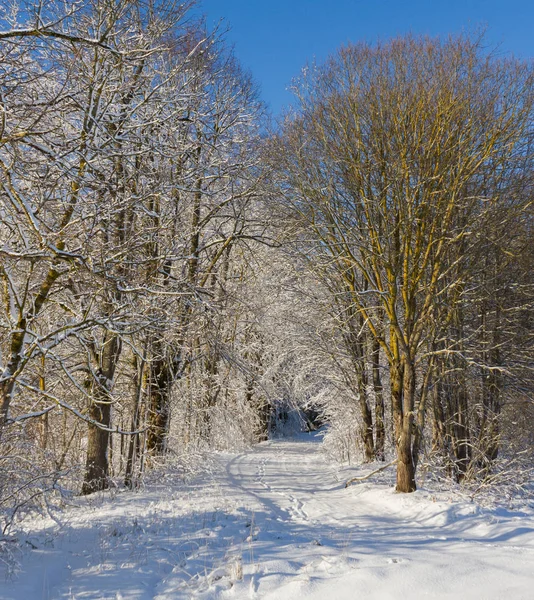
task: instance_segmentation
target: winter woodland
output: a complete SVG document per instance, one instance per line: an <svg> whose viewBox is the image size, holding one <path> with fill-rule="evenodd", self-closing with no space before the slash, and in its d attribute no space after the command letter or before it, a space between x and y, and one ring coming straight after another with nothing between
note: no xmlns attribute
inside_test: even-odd
<svg viewBox="0 0 534 600"><path fill-rule="evenodd" d="M182 477L194 476L222 452L240 452L262 441L324 426L321 450L334 465L371 464L367 471L392 472L397 492L414 492L420 483L474 497L484 493L498 500L532 498L534 431L534 203L534 71L530 62L493 55L475 35L440 39L407 36L382 43L344 46L323 65L310 64L294 82L294 106L275 123L270 119L251 76L241 68L225 40L224 30L208 28L191 1L161 0L0 1L0 560L9 569L15 559L12 549L20 523L36 514L56 516L78 497L127 488L140 491L150 478L171 468Z"/></svg>

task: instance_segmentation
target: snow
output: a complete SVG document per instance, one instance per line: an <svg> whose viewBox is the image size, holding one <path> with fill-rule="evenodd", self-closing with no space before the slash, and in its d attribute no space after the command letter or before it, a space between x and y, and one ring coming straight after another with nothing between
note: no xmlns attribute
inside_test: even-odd
<svg viewBox="0 0 534 600"><path fill-rule="evenodd" d="M369 481L344 489L344 481L355 474L326 463L318 435L308 434L292 439L264 442L245 454L217 454L214 474L185 485L176 473L161 473L158 481L142 491L99 495L80 499L80 507L67 510L59 523L37 518L26 524L26 532L18 532L20 571L0 581L1 600L53 599L109 599L148 600L261 598L268 600L363 599L440 598L528 600L534 598L534 509L527 506L522 511L484 508L474 503L423 490L409 495L396 494L391 485Z"/></svg>

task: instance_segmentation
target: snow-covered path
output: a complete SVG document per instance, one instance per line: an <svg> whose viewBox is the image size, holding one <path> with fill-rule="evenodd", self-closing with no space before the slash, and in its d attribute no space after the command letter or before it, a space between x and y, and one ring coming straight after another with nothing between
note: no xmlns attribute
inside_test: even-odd
<svg viewBox="0 0 534 600"><path fill-rule="evenodd" d="M230 486L256 500L255 572L251 573L251 589L260 597L276 599L309 598L369 599L404 598L485 598L534 599L534 521L532 517L502 511L498 514L477 510L476 505L433 502L424 492L406 496L395 494L393 489L367 483L345 490L321 456L317 444L299 440L266 443L251 453L236 457L227 467Z"/></svg>
<svg viewBox="0 0 534 600"><path fill-rule="evenodd" d="M425 491L409 495L395 494L392 488L367 482L345 489L335 469L323 460L317 437L308 435L292 440L270 441L238 456L221 455L214 482L199 482L186 488L166 481L141 493L130 493L67 513L68 521L59 528L43 522L28 540L34 547L22 556L22 572L12 581L0 582L0 599L18 600L47 598L164 600L194 598L262 598L274 600L313 599L337 600L362 599L440 598L530 600L534 598L534 512L486 511L470 503L438 501Z"/></svg>

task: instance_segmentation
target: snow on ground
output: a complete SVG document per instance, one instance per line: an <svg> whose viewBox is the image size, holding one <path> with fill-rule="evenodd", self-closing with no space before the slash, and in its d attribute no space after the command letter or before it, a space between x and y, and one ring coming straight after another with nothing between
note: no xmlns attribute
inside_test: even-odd
<svg viewBox="0 0 534 600"><path fill-rule="evenodd" d="M483 509L473 503L439 499L424 490L408 495L396 494L391 486L367 482L345 489L338 470L325 462L317 435L306 434L294 439L269 441L241 455L217 455L218 467L213 478L190 485L165 479L141 492L124 492L112 498L99 496L81 500L85 505L67 510L58 524L42 519L32 521L25 533L19 532L21 572L0 580L1 600L82 599L139 600L214 599L316 600L430 598L532 600L534 596L534 510L530 507L522 512Z"/></svg>

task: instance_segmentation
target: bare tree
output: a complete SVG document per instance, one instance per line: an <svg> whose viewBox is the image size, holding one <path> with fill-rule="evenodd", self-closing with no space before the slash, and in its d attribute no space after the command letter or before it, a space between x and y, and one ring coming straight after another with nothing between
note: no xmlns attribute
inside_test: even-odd
<svg viewBox="0 0 534 600"><path fill-rule="evenodd" d="M429 368L425 349L434 329L435 303L444 298L443 283L446 278L448 290L461 283L472 266L470 256L458 254L456 263L447 258L482 225L487 209L503 202L503 182L524 165L529 152L532 117L532 68L515 60L501 60L483 54L479 41L461 37L444 41L406 37L372 47L364 44L345 47L323 67L309 68L295 88L300 105L295 116L286 122L283 135L274 142L285 196L318 244L319 249L341 281L351 290L350 303L381 348L388 363L397 455L397 489L405 493L415 490L416 415L424 419L426 394L418 395L418 379L425 380L425 370ZM355 269L362 277L351 276Z"/></svg>

